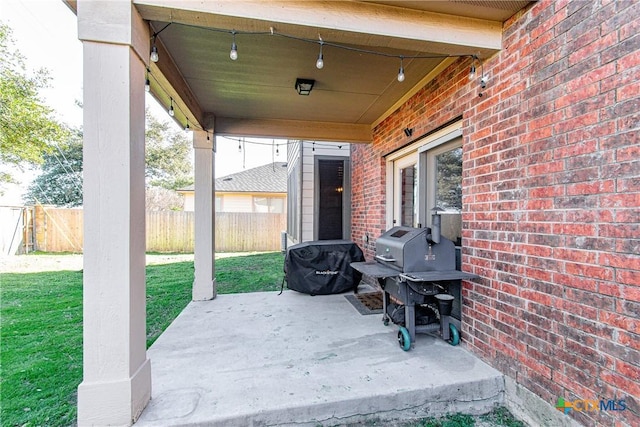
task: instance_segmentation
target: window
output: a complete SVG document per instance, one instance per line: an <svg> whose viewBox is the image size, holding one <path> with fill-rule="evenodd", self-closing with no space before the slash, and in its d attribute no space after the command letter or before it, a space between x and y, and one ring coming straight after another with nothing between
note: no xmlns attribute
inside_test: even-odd
<svg viewBox="0 0 640 427"><path fill-rule="evenodd" d="M253 196L253 212L272 213L284 213L284 198L278 197L263 197Z"/></svg>
<svg viewBox="0 0 640 427"><path fill-rule="evenodd" d="M432 219L433 209L437 207L441 217L441 235L461 246L462 226L462 141L461 123L457 122L411 145L391 154L387 158L387 228L398 225L417 227L430 227Z"/></svg>

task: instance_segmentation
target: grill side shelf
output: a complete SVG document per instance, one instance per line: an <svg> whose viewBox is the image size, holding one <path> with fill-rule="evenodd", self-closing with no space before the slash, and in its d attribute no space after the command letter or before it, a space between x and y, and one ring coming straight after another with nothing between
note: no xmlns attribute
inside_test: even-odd
<svg viewBox="0 0 640 427"><path fill-rule="evenodd" d="M388 278L397 277L401 274L399 271L376 262L355 262L350 264L350 266L361 273L365 274L377 279L382 278Z"/></svg>
<svg viewBox="0 0 640 427"><path fill-rule="evenodd" d="M468 280L479 279L481 276L456 270L445 270L443 271L437 271L415 272L400 274L399 275L402 280L414 282L430 282L454 280Z"/></svg>

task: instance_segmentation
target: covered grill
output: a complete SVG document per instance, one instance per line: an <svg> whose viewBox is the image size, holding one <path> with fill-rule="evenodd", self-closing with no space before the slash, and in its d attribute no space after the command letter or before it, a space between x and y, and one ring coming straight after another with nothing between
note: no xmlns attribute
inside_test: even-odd
<svg viewBox="0 0 640 427"><path fill-rule="evenodd" d="M443 339L455 345L459 342L460 321L450 316L455 297L448 291L451 285L465 279L475 279L480 276L456 270L456 252L453 242L441 236L439 230L439 215L435 214L433 232L431 228L393 227L378 238L376 242L375 262L357 262L350 264L354 269L377 279L383 291L383 320L386 326L390 320L401 326L398 335L399 344L405 350L409 350L415 339L416 332L421 333L438 332Z"/></svg>

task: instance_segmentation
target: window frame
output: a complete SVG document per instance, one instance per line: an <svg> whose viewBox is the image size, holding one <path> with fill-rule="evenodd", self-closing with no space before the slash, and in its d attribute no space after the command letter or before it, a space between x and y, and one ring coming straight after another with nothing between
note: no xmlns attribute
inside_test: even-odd
<svg viewBox="0 0 640 427"><path fill-rule="evenodd" d="M462 146L462 121L460 120L421 139L386 156L386 216L387 230L396 225L392 222L397 212L396 207L397 182L396 177L396 165L403 159L413 155L417 155L418 167L418 188L417 192L418 214L418 227L427 227L431 225L431 215L429 211L435 202L435 185L431 191L433 198L431 202L427 200L430 196L422 197L430 181L435 181L435 171L433 171L434 176L428 177L427 151L433 153L435 149L439 150L456 140L460 138L459 146ZM441 150L444 152L456 147Z"/></svg>

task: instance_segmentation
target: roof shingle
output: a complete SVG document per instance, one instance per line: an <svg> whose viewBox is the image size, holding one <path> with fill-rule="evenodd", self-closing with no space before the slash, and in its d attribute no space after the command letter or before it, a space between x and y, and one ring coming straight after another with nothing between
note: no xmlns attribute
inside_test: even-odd
<svg viewBox="0 0 640 427"><path fill-rule="evenodd" d="M215 192L239 192L262 193L287 193L287 162L275 162L218 178L215 181ZM194 184L179 190L182 191L194 191Z"/></svg>

